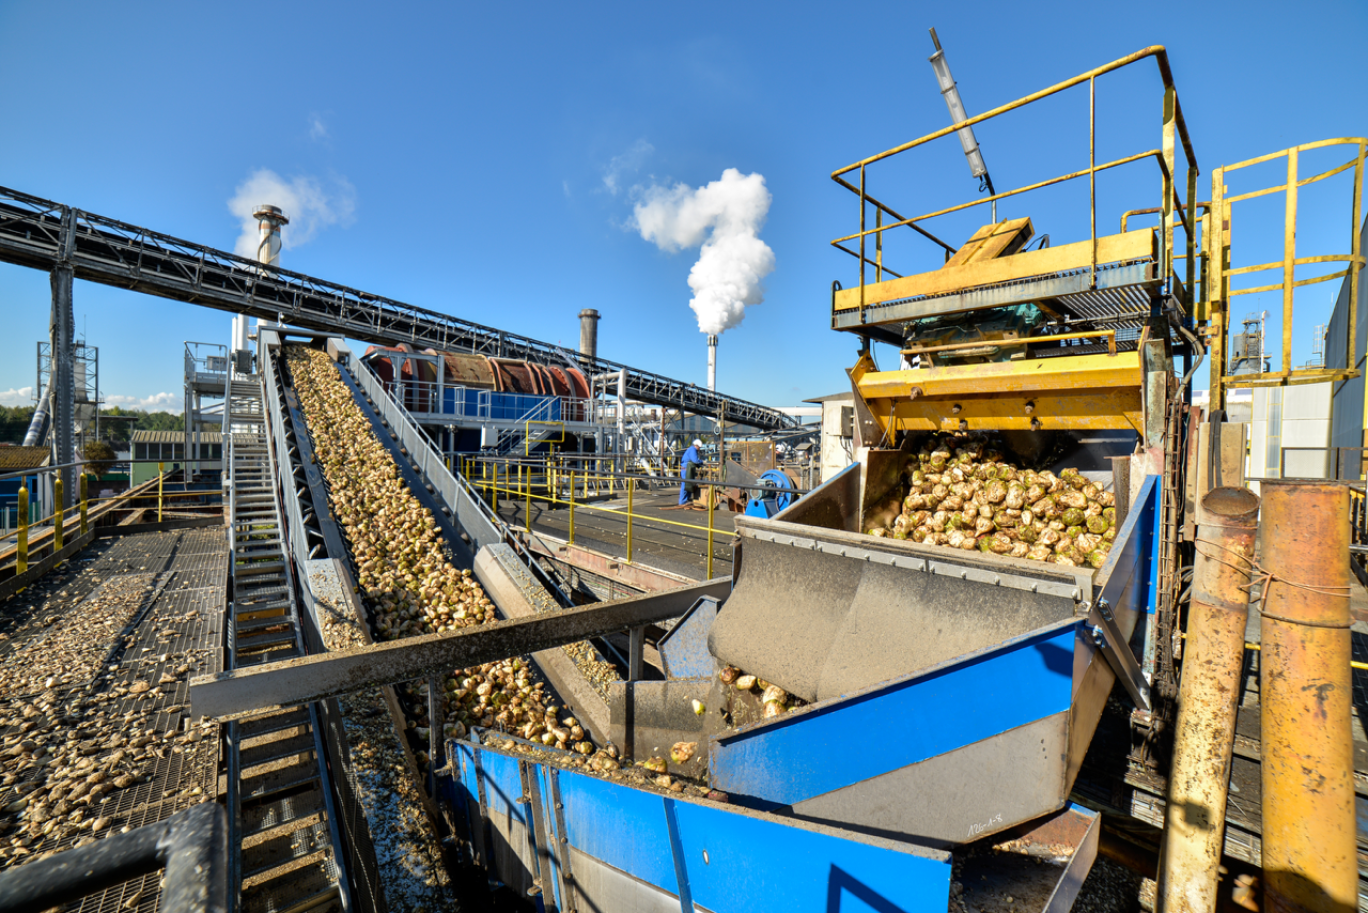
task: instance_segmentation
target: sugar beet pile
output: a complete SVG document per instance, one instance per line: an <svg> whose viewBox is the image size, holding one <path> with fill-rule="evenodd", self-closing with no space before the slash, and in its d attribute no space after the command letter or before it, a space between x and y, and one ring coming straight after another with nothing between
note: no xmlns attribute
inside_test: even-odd
<svg viewBox="0 0 1368 913"><path fill-rule="evenodd" d="M1072 469L1053 472L1022 469L1005 461L1003 452L983 436L938 434L926 441L919 452L909 457L902 478L886 500L867 511L865 531L871 535L1073 566L1100 568L1105 561L1116 535L1114 496Z"/></svg>
<svg viewBox="0 0 1368 913"><path fill-rule="evenodd" d="M291 345L285 355L313 441L316 457L327 483L332 511L344 530L355 561L361 595L372 616L376 637L387 640L455 630L496 620L495 608L469 570L458 570L448 561L434 517L411 493L392 457L378 439L328 357L316 350ZM444 678L446 735L460 739L471 725L494 728L546 745L590 755L596 750L580 724L558 707L523 659L515 658L458 671ZM421 701L413 702L419 738L426 739L428 721Z"/></svg>

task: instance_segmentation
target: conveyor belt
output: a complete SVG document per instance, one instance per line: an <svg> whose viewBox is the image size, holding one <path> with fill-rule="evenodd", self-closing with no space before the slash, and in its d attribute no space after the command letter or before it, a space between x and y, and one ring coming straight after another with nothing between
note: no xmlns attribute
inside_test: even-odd
<svg viewBox="0 0 1368 913"><path fill-rule="evenodd" d="M587 374L626 372L628 397L736 422L770 430L796 426L796 420L775 410L663 376L599 358L577 355L568 356L557 346L286 270L264 271L258 262L5 188L0 188L0 260L46 271L69 262L78 278L269 320L283 314L291 324L385 345L405 344L444 351L465 351L562 367L569 356Z"/></svg>

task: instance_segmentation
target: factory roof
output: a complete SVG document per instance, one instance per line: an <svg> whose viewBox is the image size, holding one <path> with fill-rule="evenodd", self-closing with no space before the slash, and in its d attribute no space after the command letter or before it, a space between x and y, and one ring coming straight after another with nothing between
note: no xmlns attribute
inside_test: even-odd
<svg viewBox="0 0 1368 913"><path fill-rule="evenodd" d="M50 460L50 451L47 447L37 446L8 446L0 448L0 471L13 471L36 468L48 464Z"/></svg>
<svg viewBox="0 0 1368 913"><path fill-rule="evenodd" d="M822 403L830 401L847 400L853 400L853 391L844 391L846 392L835 393L803 400L806 403Z"/></svg>
<svg viewBox="0 0 1368 913"><path fill-rule="evenodd" d="M131 438L131 443L151 443L166 444L185 443L185 432L176 430L133 430ZM221 443L221 432L192 432L193 441L204 444L216 444Z"/></svg>

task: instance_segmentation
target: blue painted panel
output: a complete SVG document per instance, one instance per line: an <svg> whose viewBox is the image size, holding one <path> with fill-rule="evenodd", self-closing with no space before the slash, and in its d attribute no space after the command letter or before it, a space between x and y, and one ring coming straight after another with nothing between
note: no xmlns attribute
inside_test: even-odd
<svg viewBox="0 0 1368 913"><path fill-rule="evenodd" d="M880 685L860 694L820 703L813 708L713 740L710 761L711 784L722 791L785 805L828 792L913 764L1070 708L1077 621L1069 619L939 668ZM898 738L880 740L873 751L861 733L882 732L896 719Z"/></svg>
<svg viewBox="0 0 1368 913"><path fill-rule="evenodd" d="M670 678L704 677L711 676L716 666L716 661L707 647L708 634L717 615L717 600L705 597L699 599L657 645Z"/></svg>
<svg viewBox="0 0 1368 913"><path fill-rule="evenodd" d="M481 751L480 760L483 773L487 807L490 815L500 817L511 813L512 819L524 825L530 826L526 807L516 801L522 796L522 784L518 761L514 758L488 751Z"/></svg>
<svg viewBox="0 0 1368 913"><path fill-rule="evenodd" d="M455 791L461 795L463 814L458 814L454 821L465 823L472 860L475 852L475 835L481 826L478 788L474 757L474 750L470 743L448 740L447 744L448 756L457 759L457 782Z"/></svg>
<svg viewBox="0 0 1368 913"><path fill-rule="evenodd" d="M715 807L666 799L673 806L692 902L711 910L789 913L797 911L851 911L946 910L949 898L950 861L940 855L919 855Z"/></svg>
<svg viewBox="0 0 1368 913"><path fill-rule="evenodd" d="M670 842L663 812L662 797L658 794L608 782L586 775L563 771L558 775L568 837L575 848L635 877L678 896L679 888L671 855Z"/></svg>
<svg viewBox="0 0 1368 913"><path fill-rule="evenodd" d="M547 838L551 845L547 848L555 905L558 910L564 909L561 894L561 881L559 841L560 834L556 831L556 822L549 780L549 770L546 765L538 764L532 766L531 774L535 788L540 791L540 803L545 819L544 825ZM538 897L539 905L544 906Z"/></svg>
<svg viewBox="0 0 1368 913"><path fill-rule="evenodd" d="M557 773L567 832L551 837L556 851L565 851L559 837L567 836L571 847L651 886L720 913L775 910L787 913L831 913L835 911L923 911L941 913L946 909L951 877L950 856L944 853L748 812L740 808L679 799L563 770ZM472 789L475 752L490 780L503 782L509 768L517 775L517 759L463 742L451 744L462 788ZM549 772L544 765L532 764L533 776L550 812ZM548 814L547 827L555 828L554 814Z"/></svg>
<svg viewBox="0 0 1368 913"><path fill-rule="evenodd" d="M1151 572L1149 553L1153 545L1151 530L1158 476L1148 476L1139 492L1136 505L1128 514L1116 537L1116 544L1094 580L1094 598L1103 597L1115 606L1134 574L1139 573L1148 578ZM1149 589L1153 591L1153 580Z"/></svg>

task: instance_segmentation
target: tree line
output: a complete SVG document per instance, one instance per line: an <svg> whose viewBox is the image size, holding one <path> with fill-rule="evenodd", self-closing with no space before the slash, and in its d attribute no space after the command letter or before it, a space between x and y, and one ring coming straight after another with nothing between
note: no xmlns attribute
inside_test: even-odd
<svg viewBox="0 0 1368 913"><path fill-rule="evenodd" d="M165 430L180 431L184 429L184 416L163 411L149 412L142 410L111 407L101 410L101 437L117 445L128 443L134 430ZM0 443L21 444L31 422L35 406L20 406L12 407L0 406ZM115 419L106 422L105 418Z"/></svg>

